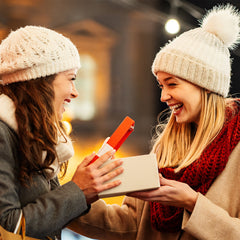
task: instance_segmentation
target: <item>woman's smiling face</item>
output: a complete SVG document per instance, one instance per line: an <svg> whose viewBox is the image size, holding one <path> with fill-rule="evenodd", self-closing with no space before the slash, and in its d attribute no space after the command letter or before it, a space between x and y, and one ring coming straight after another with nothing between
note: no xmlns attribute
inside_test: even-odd
<svg viewBox="0 0 240 240"><path fill-rule="evenodd" d="M72 98L76 98L78 95L78 93L76 89L73 81L76 79L76 73L77 71L73 69L74 70L70 70L62 72L57 74L56 77L53 82L53 87L55 96L54 99L54 106L58 119L61 120L64 112L65 110L65 105L70 103Z"/></svg>
<svg viewBox="0 0 240 240"><path fill-rule="evenodd" d="M176 122L180 123L193 122L198 124L200 116L201 108L201 88L185 80L179 78L173 75L163 72L157 72L157 79L161 89L162 89L161 96L161 101L166 102L169 107L172 111L176 118Z"/></svg>

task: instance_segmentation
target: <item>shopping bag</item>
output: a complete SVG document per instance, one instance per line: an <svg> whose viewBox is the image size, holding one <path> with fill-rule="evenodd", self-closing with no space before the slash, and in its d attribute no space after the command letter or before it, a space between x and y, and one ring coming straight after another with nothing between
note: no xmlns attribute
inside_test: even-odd
<svg viewBox="0 0 240 240"><path fill-rule="evenodd" d="M15 233L17 234L8 231L6 230L1 226L0 227L0 240L39 240L39 239L26 236L25 233L26 230L25 225L25 219L23 216L21 222L21 227L22 231L20 235L20 233ZM49 239L51 239L50 237ZM20 232L20 229L19 230Z"/></svg>

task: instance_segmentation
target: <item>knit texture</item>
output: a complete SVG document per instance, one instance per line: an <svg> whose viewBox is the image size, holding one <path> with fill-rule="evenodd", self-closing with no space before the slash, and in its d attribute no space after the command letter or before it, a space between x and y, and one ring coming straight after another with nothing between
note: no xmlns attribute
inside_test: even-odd
<svg viewBox="0 0 240 240"><path fill-rule="evenodd" d="M230 88L231 66L230 54L229 49L233 49L239 41L239 37L240 29L239 25L240 21L240 13L230 4L214 8L206 14L202 21L201 27L193 29L182 34L166 45L158 52L152 65L152 69L154 76L159 71L161 71L180 77L201 87L226 97L228 94Z"/></svg>
<svg viewBox="0 0 240 240"><path fill-rule="evenodd" d="M199 159L176 174L172 168L163 168L158 170L165 178L175 180L186 183L197 192L200 192L205 195L211 185L217 177L224 169L228 161L228 159L231 153L240 140L240 102L238 101L233 102L235 108L233 109L228 107L226 111L226 121L220 133L214 140L202 153ZM152 226L157 230L163 232L176 232L181 230L181 227L183 215L183 208L181 208L170 206L165 206L157 202L150 202Z"/></svg>
<svg viewBox="0 0 240 240"><path fill-rule="evenodd" d="M15 82L29 80L47 76L68 70L80 68L80 59L78 51L75 45L67 38L57 32L43 27L35 26L26 26L26 27L17 29L16 31L11 32L7 38L3 40L0 46L0 77L3 84L7 84Z"/></svg>

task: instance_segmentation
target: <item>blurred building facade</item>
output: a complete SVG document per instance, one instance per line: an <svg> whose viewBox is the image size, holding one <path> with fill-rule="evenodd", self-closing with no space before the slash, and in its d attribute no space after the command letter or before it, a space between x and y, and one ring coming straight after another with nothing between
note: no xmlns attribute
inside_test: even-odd
<svg viewBox="0 0 240 240"><path fill-rule="evenodd" d="M135 131L129 138L126 146L131 148L131 154L142 154L149 153L152 128L156 123L157 115L165 107L159 101L160 93L151 71L151 65L156 53L165 42L174 37L165 33L164 28L165 21L172 15L177 16L181 23L181 32L197 26L197 20L203 12L203 7L208 8L212 7L215 3L214 1L198 1L162 0L51 0L0 0L0 39L4 38L11 30L27 25L41 25L58 31L69 37L76 45L81 56L82 68L79 72L76 83L79 93L79 98L75 100L67 113L73 127L72 134L77 143L79 138L88 144L92 141L101 140L110 135L127 114L136 121ZM234 80L233 87L238 90Z"/></svg>

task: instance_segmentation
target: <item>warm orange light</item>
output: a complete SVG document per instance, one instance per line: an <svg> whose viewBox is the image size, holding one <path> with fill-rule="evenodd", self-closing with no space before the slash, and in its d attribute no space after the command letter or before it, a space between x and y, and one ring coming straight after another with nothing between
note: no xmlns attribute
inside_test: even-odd
<svg viewBox="0 0 240 240"><path fill-rule="evenodd" d="M62 122L63 121L71 122L73 118L73 114L70 109L67 109L63 114Z"/></svg>
<svg viewBox="0 0 240 240"><path fill-rule="evenodd" d="M73 118L73 115L69 109L66 109L68 110L64 112L63 115L62 122L67 134L69 135L72 131L72 127L71 122Z"/></svg>
<svg viewBox="0 0 240 240"><path fill-rule="evenodd" d="M72 126L70 122L66 121L62 121L62 122L68 136L70 134L72 130Z"/></svg>

